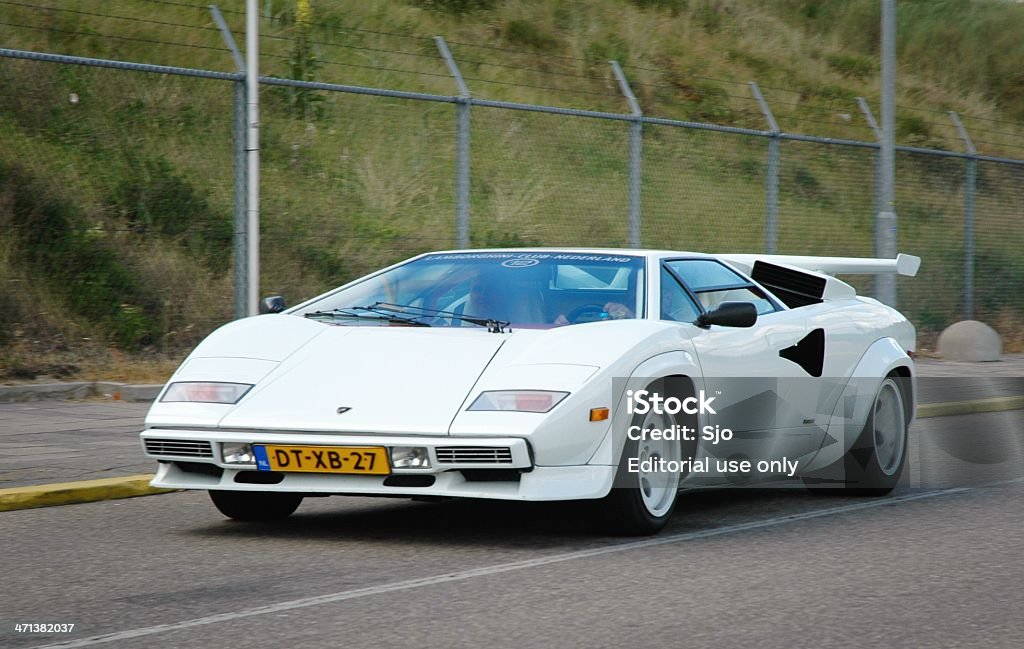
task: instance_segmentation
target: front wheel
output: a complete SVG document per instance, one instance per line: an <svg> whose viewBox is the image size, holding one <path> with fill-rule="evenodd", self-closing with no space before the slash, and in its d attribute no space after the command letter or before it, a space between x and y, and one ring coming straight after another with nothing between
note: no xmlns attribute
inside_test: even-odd
<svg viewBox="0 0 1024 649"><path fill-rule="evenodd" d="M612 533L633 536L655 534L666 525L675 507L681 476L678 469L682 454L681 443L677 440L631 440L627 438L611 493L598 503L598 515L603 526ZM668 414L658 414L651 412L642 417L635 416L633 423L643 429L669 429L675 422L675 418ZM668 471L665 464L673 463L673 470Z"/></svg>
<svg viewBox="0 0 1024 649"><path fill-rule="evenodd" d="M211 490L209 494L213 503L220 512L230 518L242 521L267 521L280 520L288 517L296 510L303 500L303 495L285 493Z"/></svg>
<svg viewBox="0 0 1024 649"><path fill-rule="evenodd" d="M884 496L891 492L898 483L905 464L908 435L908 420L901 377L890 375L883 380L877 392L863 430L851 448L841 460L842 475L840 488L829 487L821 482L805 482L806 486L814 493L857 496Z"/></svg>

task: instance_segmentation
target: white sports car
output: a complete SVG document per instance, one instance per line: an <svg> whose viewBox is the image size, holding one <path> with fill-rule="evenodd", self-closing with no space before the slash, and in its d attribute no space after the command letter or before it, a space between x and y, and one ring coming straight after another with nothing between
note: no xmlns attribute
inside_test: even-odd
<svg viewBox="0 0 1024 649"><path fill-rule="evenodd" d="M352 282L287 310L280 298L267 298L260 309L271 313L228 323L206 338L181 365L149 410L141 436L146 455L160 463L153 487L208 490L216 507L231 519L264 520L287 517L306 496L336 495L487 498L531 501L572 500L599 502L593 511L618 532L640 534L660 530L674 509L679 489L798 479L811 488L881 496L897 485L905 460L907 431L915 411L914 328L899 312L864 296L832 275L846 273L916 273L920 259L902 254L895 260L722 254L637 250L513 249L425 253Z"/></svg>

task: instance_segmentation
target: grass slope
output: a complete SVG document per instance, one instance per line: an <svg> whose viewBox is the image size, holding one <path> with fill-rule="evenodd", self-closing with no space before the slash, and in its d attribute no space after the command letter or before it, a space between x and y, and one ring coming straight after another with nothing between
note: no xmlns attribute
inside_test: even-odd
<svg viewBox="0 0 1024 649"><path fill-rule="evenodd" d="M231 83L0 59L0 265L0 378L83 372L127 376L140 361L164 368L232 313L232 92ZM375 2L274 0L263 3L261 66L265 74L451 95L456 91L430 36L444 35L477 97L627 112L607 60L621 61L646 114L764 129L764 120L745 83L758 80L785 131L867 140L872 137L853 101L860 94L877 106L877 1L586 0L396 0ZM298 299L415 252L453 246L454 107L336 93L300 93L262 89L262 289ZM474 245L622 245L626 238L628 131L624 123L475 108L472 117L472 228ZM1008 35L1024 18L1024 7L1001 2L900 2L901 62L898 131L902 143L955 149L963 147L941 110L964 112L985 153L1019 156L1023 48ZM765 143L762 139L652 126L645 129L643 197L645 245L708 250L761 249L763 236ZM181 2L131 0L100 6L87 0L63 0L46 9L19 2L0 4L6 47L230 71L232 62L206 8ZM873 153L787 142L782 148L780 251L870 255ZM899 161L902 248L926 257L924 278L902 286L905 308L926 332L958 318L962 163L904 157ZM1020 206L1019 179L1011 170L983 164L979 176L979 310L1011 335L1020 317L1005 287L1024 283L1020 228L1010 227ZM220 3L238 39L242 41L243 1ZM937 281L950 290L936 296Z"/></svg>

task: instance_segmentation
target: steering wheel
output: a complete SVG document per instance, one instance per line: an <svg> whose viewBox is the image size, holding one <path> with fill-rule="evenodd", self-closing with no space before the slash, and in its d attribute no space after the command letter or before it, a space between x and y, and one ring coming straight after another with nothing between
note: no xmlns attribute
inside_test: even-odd
<svg viewBox="0 0 1024 649"><path fill-rule="evenodd" d="M602 304L584 304L570 311L565 317L570 323L575 324L609 319L609 316Z"/></svg>

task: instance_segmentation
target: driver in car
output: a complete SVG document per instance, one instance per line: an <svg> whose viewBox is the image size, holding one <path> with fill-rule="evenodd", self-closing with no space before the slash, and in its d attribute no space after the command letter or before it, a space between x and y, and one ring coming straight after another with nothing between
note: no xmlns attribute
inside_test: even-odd
<svg viewBox="0 0 1024 649"><path fill-rule="evenodd" d="M624 304L617 302L608 302L602 308L602 313L607 314L607 318L600 319L630 319L636 317L631 309ZM560 314L553 322L557 326L572 324L565 314Z"/></svg>

